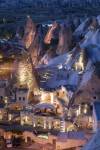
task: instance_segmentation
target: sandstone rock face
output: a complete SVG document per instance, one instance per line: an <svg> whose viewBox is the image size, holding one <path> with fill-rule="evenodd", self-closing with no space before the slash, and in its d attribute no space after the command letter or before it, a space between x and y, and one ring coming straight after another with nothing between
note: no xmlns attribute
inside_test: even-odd
<svg viewBox="0 0 100 150"><path fill-rule="evenodd" d="M16 45L13 41L12 42L11 41L9 45L9 42L0 43L0 54L2 54L1 60L0 63L0 78L3 79L11 79L14 83L17 82L15 83L19 86L17 87L23 86L27 86L30 90L37 89L38 89L38 85L36 79L34 75L35 73L32 67L33 66L29 55L27 51L25 51L24 47L19 45L19 44Z"/></svg>
<svg viewBox="0 0 100 150"><path fill-rule="evenodd" d="M36 33L34 39L31 44L29 48L30 49L28 49L32 59L32 62L34 66L37 65L40 58L40 55L43 51L43 36L40 28L37 28Z"/></svg>
<svg viewBox="0 0 100 150"><path fill-rule="evenodd" d="M59 42L57 50L57 54L63 54L69 51L72 44L72 32L70 27L66 27L66 25L61 25L61 29L59 35Z"/></svg>
<svg viewBox="0 0 100 150"><path fill-rule="evenodd" d="M99 93L100 89L100 80L97 76L93 74L91 78L84 86L80 88L76 94L75 99L75 103L81 103L86 102L87 103L91 102L92 104L92 102L100 99L100 91Z"/></svg>
<svg viewBox="0 0 100 150"><path fill-rule="evenodd" d="M29 48L30 46L34 40L36 31L36 27L31 18L29 17L28 17L25 29L23 40L23 42L26 48Z"/></svg>
<svg viewBox="0 0 100 150"><path fill-rule="evenodd" d="M47 44L51 44L51 42L53 39L57 39L58 38L57 35L57 29L59 28L59 24L55 22L54 22L52 26L53 27L50 27L45 37L44 42ZM55 33L56 31L56 35ZM58 33L59 33L59 32L58 31Z"/></svg>

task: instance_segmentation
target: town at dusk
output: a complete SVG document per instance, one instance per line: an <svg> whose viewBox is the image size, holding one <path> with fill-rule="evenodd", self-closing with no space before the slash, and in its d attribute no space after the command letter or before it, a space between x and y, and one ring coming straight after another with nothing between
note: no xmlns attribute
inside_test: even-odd
<svg viewBox="0 0 100 150"><path fill-rule="evenodd" d="M100 150L100 0L0 0L0 150Z"/></svg>

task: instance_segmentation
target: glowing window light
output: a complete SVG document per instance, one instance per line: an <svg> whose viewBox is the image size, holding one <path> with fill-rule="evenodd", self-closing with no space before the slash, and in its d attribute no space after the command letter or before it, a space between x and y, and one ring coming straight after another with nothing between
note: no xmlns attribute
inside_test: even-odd
<svg viewBox="0 0 100 150"><path fill-rule="evenodd" d="M28 120L28 116L25 116L25 121L27 124Z"/></svg>
<svg viewBox="0 0 100 150"><path fill-rule="evenodd" d="M48 140L48 136L46 135L40 135L37 137L42 138Z"/></svg>
<svg viewBox="0 0 100 150"><path fill-rule="evenodd" d="M75 130L75 128L73 124L71 125L67 128L67 132Z"/></svg>
<svg viewBox="0 0 100 150"><path fill-rule="evenodd" d="M13 115L9 114L8 119L10 122L12 120L12 116Z"/></svg>
<svg viewBox="0 0 100 150"><path fill-rule="evenodd" d="M4 99L5 104L9 103L8 102L8 98L6 96Z"/></svg>
<svg viewBox="0 0 100 150"><path fill-rule="evenodd" d="M84 57L82 51L79 58L79 59L75 64L75 68L76 70L80 70L83 71L84 69L84 61L83 63Z"/></svg>
<svg viewBox="0 0 100 150"><path fill-rule="evenodd" d="M0 120L4 119L3 118L2 111L0 111Z"/></svg>
<svg viewBox="0 0 100 150"><path fill-rule="evenodd" d="M88 107L86 103L84 110L84 114L86 114L88 110Z"/></svg>
<svg viewBox="0 0 100 150"><path fill-rule="evenodd" d="M0 54L0 59L3 59L3 55Z"/></svg>
<svg viewBox="0 0 100 150"><path fill-rule="evenodd" d="M47 123L45 119L44 120L44 129L46 129L47 125Z"/></svg>
<svg viewBox="0 0 100 150"><path fill-rule="evenodd" d="M65 120L62 120L61 123L60 128L61 132L65 132L66 129Z"/></svg>
<svg viewBox="0 0 100 150"><path fill-rule="evenodd" d="M87 113L87 109L85 107L84 112L85 115Z"/></svg>
<svg viewBox="0 0 100 150"><path fill-rule="evenodd" d="M51 98L51 102L53 105L54 101L54 93L50 93Z"/></svg>
<svg viewBox="0 0 100 150"><path fill-rule="evenodd" d="M81 107L80 105L77 111L76 112L78 117L81 113Z"/></svg>

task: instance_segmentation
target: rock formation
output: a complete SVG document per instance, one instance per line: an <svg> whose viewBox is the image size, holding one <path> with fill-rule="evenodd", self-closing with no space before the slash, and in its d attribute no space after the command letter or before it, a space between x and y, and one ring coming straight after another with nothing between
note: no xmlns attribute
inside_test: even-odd
<svg viewBox="0 0 100 150"><path fill-rule="evenodd" d="M27 21L25 28L24 36L23 37L23 42L26 48L29 48L32 43L34 40L35 35L36 31L36 25L35 25L30 17L31 16L28 16Z"/></svg>
<svg viewBox="0 0 100 150"><path fill-rule="evenodd" d="M62 24L64 25L61 25L61 28L59 34L59 41L58 46L56 52L58 54L63 54L69 51L72 45L72 33L71 28L66 26L67 25Z"/></svg>

